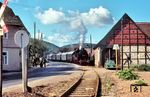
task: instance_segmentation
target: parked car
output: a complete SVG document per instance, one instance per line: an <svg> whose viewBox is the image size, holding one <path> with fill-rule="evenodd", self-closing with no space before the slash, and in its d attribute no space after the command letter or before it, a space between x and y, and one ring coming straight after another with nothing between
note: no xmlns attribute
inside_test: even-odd
<svg viewBox="0 0 150 97"><path fill-rule="evenodd" d="M116 68L116 64L115 64L114 60L107 59L104 66L106 67L104 68L111 69Z"/></svg>

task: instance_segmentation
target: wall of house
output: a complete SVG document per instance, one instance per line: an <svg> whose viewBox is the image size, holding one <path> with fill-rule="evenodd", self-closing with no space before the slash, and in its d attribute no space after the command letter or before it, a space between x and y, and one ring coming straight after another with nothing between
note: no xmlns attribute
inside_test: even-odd
<svg viewBox="0 0 150 97"><path fill-rule="evenodd" d="M130 57L132 62L129 61L129 66L140 64L146 64L150 65L150 46L145 46L147 47L140 45L142 46L123 46L123 62L124 66L128 66L128 62L127 60L128 56L132 56ZM95 66L97 67L101 67L103 66L102 61L103 61L102 59L103 55L102 57L102 51L99 47L97 48L96 48L94 52L95 52ZM119 54L120 58L119 57L120 61L120 66L121 64L121 59L122 61L121 54L121 46L120 48L120 56ZM148 52L145 52L146 51Z"/></svg>
<svg viewBox="0 0 150 97"><path fill-rule="evenodd" d="M126 63L127 57L127 56L131 56L131 61L133 61L129 64L133 65L140 64L150 64L150 58L149 60L150 56L149 57L150 53L150 46L123 46L123 61L124 59L123 63L125 63L126 62L125 66L126 65L129 63L127 61ZM121 50L119 51L121 52ZM120 54L121 57L121 53ZM146 51L148 52L145 52Z"/></svg>
<svg viewBox="0 0 150 97"><path fill-rule="evenodd" d="M8 56L8 64L3 64L3 70L12 71L17 71L21 70L21 66L22 68L21 63L21 49L19 48L3 48L3 51L6 52L7 52ZM28 55L27 57L28 50L27 52L27 48L28 47L24 48L24 58L25 62L24 60L26 66L27 64L28 66L27 62L27 59Z"/></svg>
<svg viewBox="0 0 150 97"><path fill-rule="evenodd" d="M10 48L8 47L14 48L18 47L15 43L14 39L15 33L19 30L17 26L8 26L9 31L8 34L8 38L7 39L3 39L3 47L6 48Z"/></svg>
<svg viewBox="0 0 150 97"><path fill-rule="evenodd" d="M21 66L20 68L20 58L22 57L19 56L20 50L19 48L13 48L15 49L9 48L3 48L3 52L4 51L8 52L8 64L6 65L7 64L3 64L3 70L11 71L16 70L20 70Z"/></svg>
<svg viewBox="0 0 150 97"><path fill-rule="evenodd" d="M101 61L102 54L101 53L101 49L99 47L94 50L95 55L94 53L95 61L95 66L98 67L102 67L102 63L101 65L102 61L101 63L102 59Z"/></svg>
<svg viewBox="0 0 150 97"><path fill-rule="evenodd" d="M21 58L20 60L21 56L19 56L20 52L20 48L15 44L14 38L15 34L19 29L19 27L15 26L9 26L8 38L5 39L4 37L3 42L3 51L9 52L8 53L8 63L6 66L4 63L3 68L3 70L13 71L14 70L20 70L21 68L20 64L21 62ZM25 65L27 62L27 51L28 53L27 48L23 49L25 50L25 55L24 60L25 58Z"/></svg>

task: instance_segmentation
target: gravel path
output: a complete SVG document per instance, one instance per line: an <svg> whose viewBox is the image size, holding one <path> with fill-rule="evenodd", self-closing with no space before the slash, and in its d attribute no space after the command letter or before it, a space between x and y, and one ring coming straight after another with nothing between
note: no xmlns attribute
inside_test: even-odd
<svg viewBox="0 0 150 97"><path fill-rule="evenodd" d="M150 72L137 72L140 77L140 79L144 79L147 84L148 82L148 86L142 86L142 92L134 93L135 92L130 92L130 84L134 83L135 81L136 80L130 81L125 81L120 79L115 75L116 71L114 70L107 70L103 68L87 67L82 67L82 69L87 69L92 68L96 70L100 76L104 83L106 83L105 79L106 80L110 80L106 82L112 83L112 86L110 90L108 92L107 90L106 85L102 83L103 84L102 87L103 88L102 90L101 97L150 97ZM70 82L68 81L74 80L74 78L78 77L82 72L83 71L79 71L72 73L73 74L57 76L47 77L43 79L41 79L37 81L33 81L29 83L29 86L33 88L33 91L31 92L34 92L38 90L40 91L39 93L29 94L31 93L22 95L21 92L21 85L16 85L3 90L3 93L10 96L2 96L5 97L52 97L56 95L58 90L57 86L60 87L64 87L62 86L66 84ZM39 95L41 91L43 91L42 92L47 90L50 91L48 95L50 96L46 96ZM46 92L45 93L45 94L47 95ZM11 96L14 95L16 96Z"/></svg>

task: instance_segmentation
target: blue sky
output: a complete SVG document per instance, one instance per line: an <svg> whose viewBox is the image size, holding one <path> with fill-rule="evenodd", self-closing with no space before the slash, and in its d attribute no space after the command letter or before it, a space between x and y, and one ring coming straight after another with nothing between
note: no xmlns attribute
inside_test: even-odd
<svg viewBox="0 0 150 97"><path fill-rule="evenodd" d="M32 37L33 35L33 23L36 22L37 26L37 32L42 32L44 35L44 40L55 44L59 46L62 46L68 44L79 43L81 36L82 35L83 35L82 40L86 42L90 42L90 36L91 34L93 43L98 43L107 33L116 22L121 18L124 13L127 13L134 21L141 22L150 22L150 5L149 7L150 1L148 0L9 0L9 2L8 6L12 8L15 13L15 14L19 16L26 27L31 34ZM4 0L0 0L1 2Z"/></svg>

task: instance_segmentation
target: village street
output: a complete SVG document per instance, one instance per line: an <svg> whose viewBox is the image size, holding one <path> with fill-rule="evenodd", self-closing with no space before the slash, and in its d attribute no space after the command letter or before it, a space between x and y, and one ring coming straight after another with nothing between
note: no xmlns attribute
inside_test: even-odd
<svg viewBox="0 0 150 97"><path fill-rule="evenodd" d="M77 65L69 63L53 62L51 62L47 64L47 66L42 68L38 67L34 67L29 69L28 72L28 80L29 82L32 81L40 79L44 79L46 77L51 76L55 76L68 75L79 70ZM8 88L10 86L21 84L22 80L21 76L21 72L17 73L19 72L15 73L7 74L4 74L3 78L4 76L3 81L3 89Z"/></svg>

